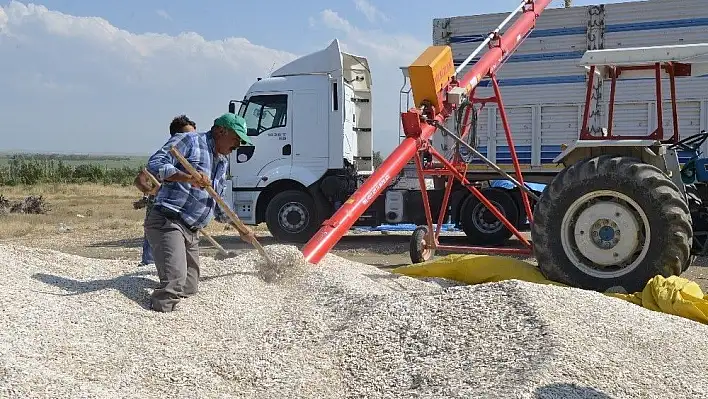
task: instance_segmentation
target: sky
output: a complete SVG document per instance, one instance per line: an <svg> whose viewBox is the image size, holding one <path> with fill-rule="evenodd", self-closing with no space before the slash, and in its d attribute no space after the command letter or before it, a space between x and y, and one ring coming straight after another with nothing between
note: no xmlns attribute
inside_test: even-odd
<svg viewBox="0 0 708 399"><path fill-rule="evenodd" d="M149 155L166 141L169 123L175 115L186 114L197 123L199 130L207 130L215 117L227 111L229 99L241 99L254 81L295 58L326 47L334 38L339 39L344 51L368 57L372 73L374 105L374 147L385 155L398 144L399 92L403 80L399 67L409 64L432 42L432 18L512 11L520 0L446 0L443 8L422 0L269 1L185 0L48 0L31 2L0 0L0 152L15 151ZM622 1L574 0L574 6ZM562 7L563 0L553 0L552 7Z"/></svg>

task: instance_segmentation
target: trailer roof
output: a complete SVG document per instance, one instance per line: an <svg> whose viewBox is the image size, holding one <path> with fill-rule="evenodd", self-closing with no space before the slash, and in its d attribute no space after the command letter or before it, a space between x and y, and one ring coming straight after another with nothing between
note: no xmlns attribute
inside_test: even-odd
<svg viewBox="0 0 708 399"><path fill-rule="evenodd" d="M580 66L586 67L595 66L621 66L644 65L660 62L669 62L673 61L688 64L695 64L708 63L708 43L701 43L697 44L675 45L645 47L593 50L586 51L580 62Z"/></svg>

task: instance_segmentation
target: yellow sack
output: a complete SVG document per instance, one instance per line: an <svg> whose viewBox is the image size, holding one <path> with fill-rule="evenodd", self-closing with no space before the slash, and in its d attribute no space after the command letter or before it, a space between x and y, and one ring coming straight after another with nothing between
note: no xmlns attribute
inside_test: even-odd
<svg viewBox="0 0 708 399"><path fill-rule="evenodd" d="M564 285L546 279L537 267L521 260L507 257L485 255L453 254L440 258L422 263L399 267L392 270L392 272L413 277L439 277L472 285L490 282L497 282L512 279L521 280L543 284Z"/></svg>
<svg viewBox="0 0 708 399"><path fill-rule="evenodd" d="M642 292L631 294L617 294L613 293L608 295L629 301L648 309L665 313L679 316L703 323L708 325L708 295L704 295L700 287L697 283L681 277L675 276L671 276L668 278L658 275L651 279L646 285Z"/></svg>
<svg viewBox="0 0 708 399"><path fill-rule="evenodd" d="M542 284L550 284L560 286L566 285L547 280L538 268L524 261L506 257L483 255L454 254L423 263L395 268L391 272L412 277L438 277L465 283L470 285L501 281L514 279ZM606 293L606 295L625 300L648 309L679 316L703 323L708 325L708 295L704 295L697 283L677 276L666 278L657 275L648 282L642 292L627 294Z"/></svg>

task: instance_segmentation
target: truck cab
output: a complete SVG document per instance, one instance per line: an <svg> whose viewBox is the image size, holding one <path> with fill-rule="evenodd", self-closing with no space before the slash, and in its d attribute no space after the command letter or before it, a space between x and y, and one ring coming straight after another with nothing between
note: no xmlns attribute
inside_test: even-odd
<svg viewBox="0 0 708 399"><path fill-rule="evenodd" d="M242 222L253 225L265 222L273 236L279 241L306 242L326 219L356 190L360 177L365 177L373 171L373 145L371 99L371 76L367 59L341 51L339 42L335 39L327 48L299 58L279 68L269 76L253 83L241 101L230 101L229 111L245 118L253 146L240 147L230 155L230 185L224 194Z"/></svg>

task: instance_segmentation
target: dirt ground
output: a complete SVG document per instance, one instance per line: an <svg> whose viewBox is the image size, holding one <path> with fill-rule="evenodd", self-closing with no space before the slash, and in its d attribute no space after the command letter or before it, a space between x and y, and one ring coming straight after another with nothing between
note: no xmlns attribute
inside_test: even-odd
<svg viewBox="0 0 708 399"><path fill-rule="evenodd" d="M137 268L142 249L142 226L145 210L134 210L132 203L141 197L134 187L88 185L43 185L27 187L0 187L0 194L11 200L21 200L30 195L42 195L50 208L46 214L38 215L9 214L0 216L0 242L11 242L34 247L54 249L67 253L96 258L134 260ZM352 233L342 238L332 253L355 261L385 268L411 263L408 253L410 233L391 233L385 234L377 233ZM252 249L249 245L242 242L234 229L226 229L225 225L214 222L204 230L228 250L241 251ZM704 291L708 293L708 259L700 259L682 275L700 284ZM466 245L464 235L453 233L442 236L441 242L452 245ZM263 224L255 228L259 241L264 245L275 243ZM202 254L212 256L218 252L205 237L201 239ZM534 258L525 259L534 264Z"/></svg>

